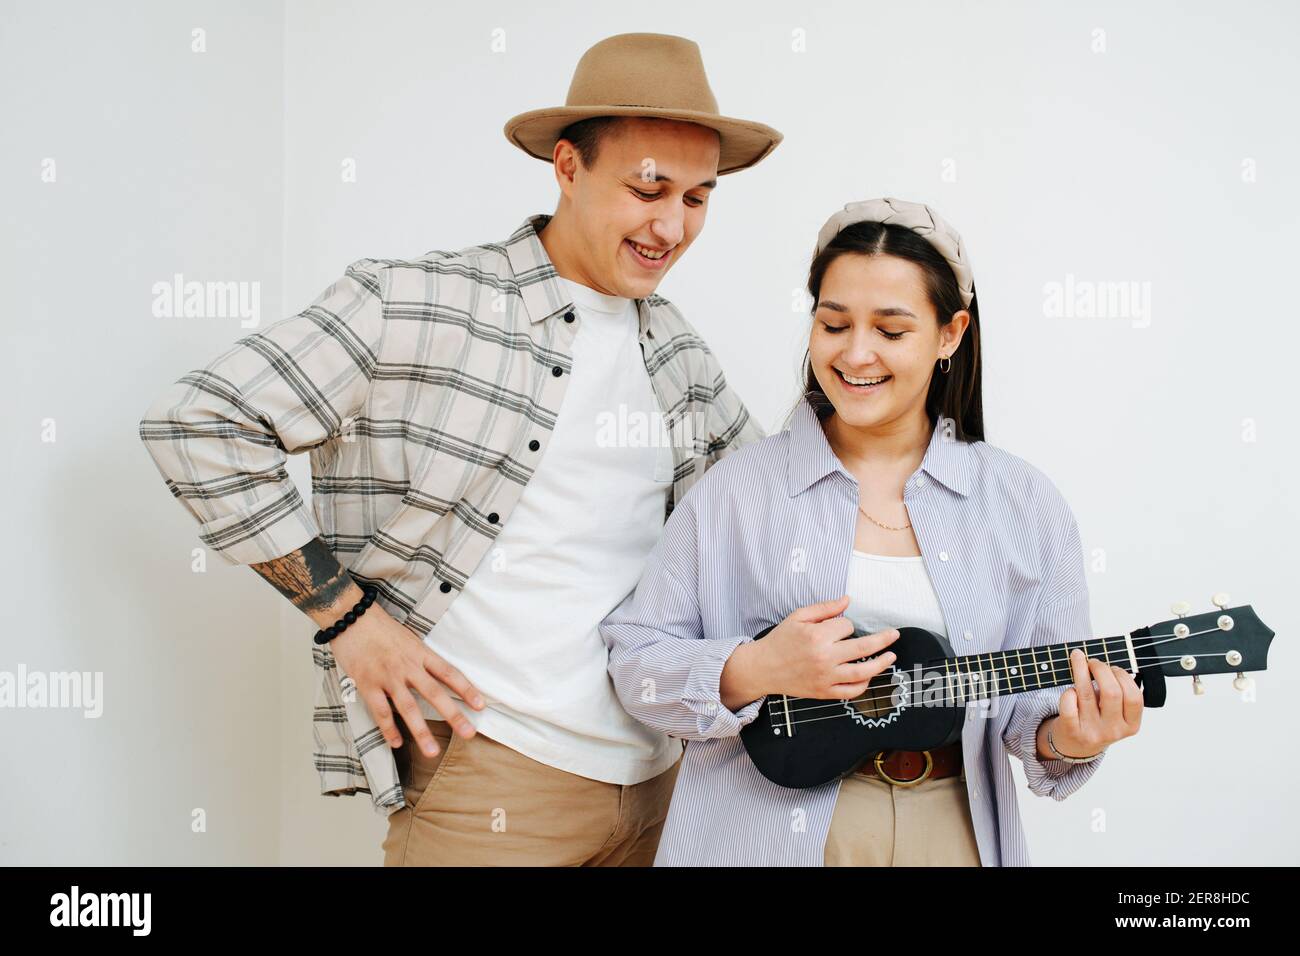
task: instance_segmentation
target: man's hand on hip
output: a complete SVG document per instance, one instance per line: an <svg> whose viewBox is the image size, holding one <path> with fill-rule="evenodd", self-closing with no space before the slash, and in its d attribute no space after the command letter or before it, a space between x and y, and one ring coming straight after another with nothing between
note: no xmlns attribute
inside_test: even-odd
<svg viewBox="0 0 1300 956"><path fill-rule="evenodd" d="M477 710L483 709L484 703L480 694L460 671L432 650L406 627L396 621L378 604L372 604L358 620L329 642L333 654L345 673L355 681L357 691L391 747L399 747L403 739L393 719L391 704L398 711L426 756L436 756L438 748L417 702L411 693L412 689L432 705L463 738L471 738L475 728L446 689L451 689ZM358 587L356 601L364 596Z"/></svg>
<svg viewBox="0 0 1300 956"><path fill-rule="evenodd" d="M411 631L392 617L377 602L328 644L342 670L354 681L358 693L391 747L400 747L403 739L393 719L392 702L426 755L435 756L439 750L411 690L418 692L464 739L474 736L475 728L448 692L448 687L479 711L485 706L481 695L460 671L434 652ZM331 626L364 597L364 593L319 536L299 550L275 559L250 566L322 628Z"/></svg>

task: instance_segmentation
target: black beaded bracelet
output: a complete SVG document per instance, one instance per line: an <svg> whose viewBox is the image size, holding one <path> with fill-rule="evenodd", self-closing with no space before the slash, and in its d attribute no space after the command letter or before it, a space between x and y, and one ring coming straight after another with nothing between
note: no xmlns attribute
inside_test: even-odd
<svg viewBox="0 0 1300 956"><path fill-rule="evenodd" d="M341 619L331 626L318 631L314 637L315 644L323 645L335 637L358 619L374 601L377 597L378 591L374 585L363 585L364 596L350 611L346 612Z"/></svg>

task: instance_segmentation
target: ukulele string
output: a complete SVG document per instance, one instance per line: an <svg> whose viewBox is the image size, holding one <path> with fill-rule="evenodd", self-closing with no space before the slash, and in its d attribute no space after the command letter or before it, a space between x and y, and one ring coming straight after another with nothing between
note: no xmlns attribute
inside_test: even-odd
<svg viewBox="0 0 1300 956"><path fill-rule="evenodd" d="M839 708L838 712L816 717L805 717L794 720L787 720L779 710L775 717L775 722L778 726L783 725L791 726L831 719L847 719L854 716L843 709L843 705L851 703L858 698L853 699L830 701L815 706L796 709L789 712L792 713L820 709L827 706ZM975 702L992 699L993 698L978 698ZM1179 657L1174 657L1170 660L1177 660Z"/></svg>
<svg viewBox="0 0 1300 956"><path fill-rule="evenodd" d="M1148 641L1144 646L1143 650L1153 646L1175 640L1184 640L1188 638L1219 630L1216 626L1203 631L1190 633L1185 637L1180 637L1176 635L1156 635L1161 639ZM1053 658L1049 655L1048 661L1052 678L1062 673L1071 673L1072 669L1067 656L1067 660L1063 666L1058 666ZM1177 655L1170 657L1145 657L1137 656L1136 659L1139 666L1152 663L1162 663L1172 660L1179 660L1184 655ZM1111 648L1107 645L1111 642L1122 642L1114 649L1118 651L1122 646L1125 650L1128 646L1124 638L1102 638L1103 653L1109 655ZM893 692L891 691L883 696L855 698L873 702L892 698ZM962 672L959 667L955 676L964 683L970 675L976 673L972 671ZM931 667L926 666L937 663L933 661L922 662L923 669L938 671L938 666ZM805 698L781 695L784 700L788 701L809 700L809 698ZM779 705L772 701L768 701L768 707L779 706L789 709L787 705ZM1041 674L1045 672L1041 668L1033 673ZM937 661L944 663L951 659L944 658ZM1032 651L1037 645L1032 645L1027 649ZM792 712L796 712L802 708L794 708ZM1002 653L1005 657L1006 652L991 652L995 653ZM1219 655L1201 655L1205 656L1221 656ZM897 686L891 682L890 687ZM1127 673L1133 673L1126 668ZM954 702L958 699L954 696ZM963 693L962 697L968 696ZM977 657L980 655L972 655Z"/></svg>
<svg viewBox="0 0 1300 956"><path fill-rule="evenodd" d="M811 705L789 709L788 714L804 713L811 711L833 708L836 712L824 717L803 717L793 720L788 720L785 711L779 703L768 702L770 718L777 724L799 724L823 719L842 718L854 716L843 710L844 705L869 698L851 698L817 702ZM962 706L994 699L990 697L979 697L971 694L963 696ZM954 705L958 703L959 698L955 696L944 700L944 705ZM885 698L877 697L870 700L877 702ZM887 699L892 700L892 695L887 695ZM805 698L797 698L801 700L810 700ZM1180 659L1175 657L1169 660Z"/></svg>
<svg viewBox="0 0 1300 956"><path fill-rule="evenodd" d="M895 692L892 688L902 687L899 683L890 681L887 692L882 694L865 694L859 697L826 701L815 699L794 697L782 698L767 701L768 712L779 722L785 722L785 715L840 706L851 701L860 701L865 703L874 704L893 700ZM971 686L969 693L960 694L954 689L951 696L944 699L944 705L956 704L960 700L964 702L988 700L993 698L977 696L979 688ZM1183 655L1173 655L1164 657L1147 657L1139 658L1139 664L1160 663L1181 660ZM783 701L804 701L813 700L814 704L792 707ZM1058 674L1071 673L1070 668L1053 668L1051 675L1054 679ZM1017 693L1040 689L1049 689L1063 684L1051 684L1046 688L1027 687ZM909 677L905 672L897 672L904 675L904 681L914 684L921 679ZM878 688L873 687L869 690L887 690L883 687ZM970 674L958 675L964 679ZM1216 657L1225 655L1201 655ZM909 685L908 692L913 689Z"/></svg>
<svg viewBox="0 0 1300 956"><path fill-rule="evenodd" d="M784 698L790 701L800 701L811 700L815 703L806 706L786 707L779 694L777 701L769 700L767 704L769 711L776 710L778 719L782 719L785 713L791 714L837 706L848 701L861 701L865 703L879 703L885 701L892 701L895 695L893 688L901 687L901 684L892 681L884 687L872 687L868 690L886 690L884 694L873 694L865 693L858 697L824 701L819 699L794 697ZM944 698L944 704L955 704L959 702L987 700L992 697L980 697L978 693L979 688L971 686L968 693L959 693L954 689L951 697ZM1139 663L1163 663L1171 661L1181 660L1181 654L1165 657L1142 658ZM1066 686L1062 684L1050 684L1045 687L1026 687L1017 693ZM1069 668L1057 668L1050 673L1053 678L1060 674L1070 673ZM904 675L904 680L914 684L918 681L904 672L897 672ZM962 679L969 677L969 674L962 674ZM1221 656L1219 655L1201 655L1205 656ZM908 692L913 689L909 685Z"/></svg>

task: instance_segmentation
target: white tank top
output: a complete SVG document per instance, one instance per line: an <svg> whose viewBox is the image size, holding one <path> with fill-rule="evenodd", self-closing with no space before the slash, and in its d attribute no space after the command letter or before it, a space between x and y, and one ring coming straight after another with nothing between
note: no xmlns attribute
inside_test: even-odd
<svg viewBox="0 0 1300 956"><path fill-rule="evenodd" d="M851 553L847 591L850 601L844 615L868 633L904 626L920 627L946 637L946 630L938 598L921 556L891 556L871 555L855 550Z"/></svg>

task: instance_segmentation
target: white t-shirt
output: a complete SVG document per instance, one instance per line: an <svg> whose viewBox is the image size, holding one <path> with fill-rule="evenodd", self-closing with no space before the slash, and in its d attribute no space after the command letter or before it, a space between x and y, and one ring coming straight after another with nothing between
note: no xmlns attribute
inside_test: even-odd
<svg viewBox="0 0 1300 956"><path fill-rule="evenodd" d="M483 712L460 705L478 731L542 763L592 779L620 784L638 783L666 771L682 755L681 743L636 721L621 707L607 670L607 653L597 625L638 583L647 556L661 534L673 470L672 450L657 426L661 413L641 353L637 312L633 299L606 295L563 278L577 311L572 373L548 447L497 538L454 601L424 639L430 647L461 670L486 699ZM443 719L431 706L416 695L426 719Z"/></svg>

